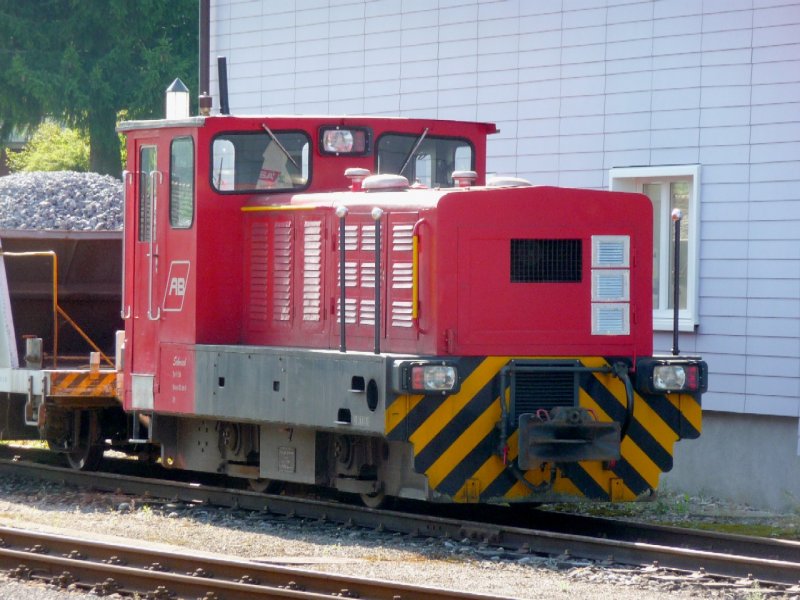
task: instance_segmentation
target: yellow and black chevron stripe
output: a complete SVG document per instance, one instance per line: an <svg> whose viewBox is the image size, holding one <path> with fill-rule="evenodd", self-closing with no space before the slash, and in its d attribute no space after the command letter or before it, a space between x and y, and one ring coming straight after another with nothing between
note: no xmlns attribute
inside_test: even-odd
<svg viewBox="0 0 800 600"><path fill-rule="evenodd" d="M657 486L660 473L672 469L673 444L679 439L699 437L701 426L701 410L699 400L688 394L652 395L634 394L633 420L621 445L621 458L612 464L593 461L547 465L525 472L525 478L534 486L551 482L546 491L535 491L517 479L504 463L499 443L500 401L500 371L513 359L531 361L529 357L465 357L457 360L461 384L460 392L447 396L398 395L386 410L386 429L388 439L412 443L416 471L425 474L434 493L461 502L539 502L570 499L633 500ZM578 377L578 404L592 412L599 421L624 421L627 409L624 383L610 373L581 372ZM514 461L518 452L516 423L509 423L507 461ZM577 357L585 368L607 367L612 362L602 357ZM502 390L504 401L509 402L510 389Z"/></svg>
<svg viewBox="0 0 800 600"><path fill-rule="evenodd" d="M113 397L117 395L117 375L115 371L102 371L98 372L86 371L53 371L49 373L50 379L49 396L56 397L91 398L100 397Z"/></svg>

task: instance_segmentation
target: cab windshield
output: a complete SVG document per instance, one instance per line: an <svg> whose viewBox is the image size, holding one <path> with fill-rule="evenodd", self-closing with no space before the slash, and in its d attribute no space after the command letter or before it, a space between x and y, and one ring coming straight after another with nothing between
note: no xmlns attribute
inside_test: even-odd
<svg viewBox="0 0 800 600"><path fill-rule="evenodd" d="M211 160L211 182L214 189L221 192L247 193L272 192L303 189L308 184L309 170L309 137L303 132L264 132L251 133L231 133L218 135L213 141Z"/></svg>
<svg viewBox="0 0 800 600"><path fill-rule="evenodd" d="M417 183L430 187L451 187L455 185L452 178L453 171L473 169L473 150L469 142L463 139L427 136L425 133L418 136L402 134L385 134L377 140L377 162L378 174L399 174L404 176L412 183Z"/></svg>

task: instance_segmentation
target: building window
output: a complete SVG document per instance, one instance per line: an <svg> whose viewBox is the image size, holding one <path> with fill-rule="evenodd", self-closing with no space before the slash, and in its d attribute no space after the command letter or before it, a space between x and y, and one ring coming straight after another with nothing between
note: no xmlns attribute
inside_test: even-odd
<svg viewBox="0 0 800 600"><path fill-rule="evenodd" d="M699 222L699 165L681 166L612 168L610 172L610 190L615 191L639 192L647 195L653 204L653 300L654 330L667 330L673 327L673 301L674 227L671 217L672 209L681 208L679 279L679 326L682 331L693 331L698 322Z"/></svg>

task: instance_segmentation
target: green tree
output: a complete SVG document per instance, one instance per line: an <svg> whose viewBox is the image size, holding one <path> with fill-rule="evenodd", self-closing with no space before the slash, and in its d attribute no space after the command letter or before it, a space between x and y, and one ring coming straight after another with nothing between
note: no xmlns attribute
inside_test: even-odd
<svg viewBox="0 0 800 600"><path fill-rule="evenodd" d="M198 5L196 0L0 0L0 140L15 126L35 126L47 116L88 132L90 143L90 170L118 176L121 171L119 144L115 130L117 113L124 109L132 119L163 117L164 91L175 77L180 77L190 89L197 90Z"/></svg>
<svg viewBox="0 0 800 600"><path fill-rule="evenodd" d="M57 171L61 170L80 171L87 171L89 166L89 142L86 136L76 129L64 128L51 120L45 120L35 131L25 148L19 152L7 152L7 162L11 171Z"/></svg>

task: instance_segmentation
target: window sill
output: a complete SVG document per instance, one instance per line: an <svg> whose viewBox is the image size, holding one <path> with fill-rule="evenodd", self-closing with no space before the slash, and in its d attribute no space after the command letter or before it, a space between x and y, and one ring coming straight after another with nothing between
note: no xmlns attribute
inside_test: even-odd
<svg viewBox="0 0 800 600"><path fill-rule="evenodd" d="M673 331L673 317L662 317L654 316L653 321L653 331ZM686 317L679 317L679 332L694 332L697 326L694 319Z"/></svg>

